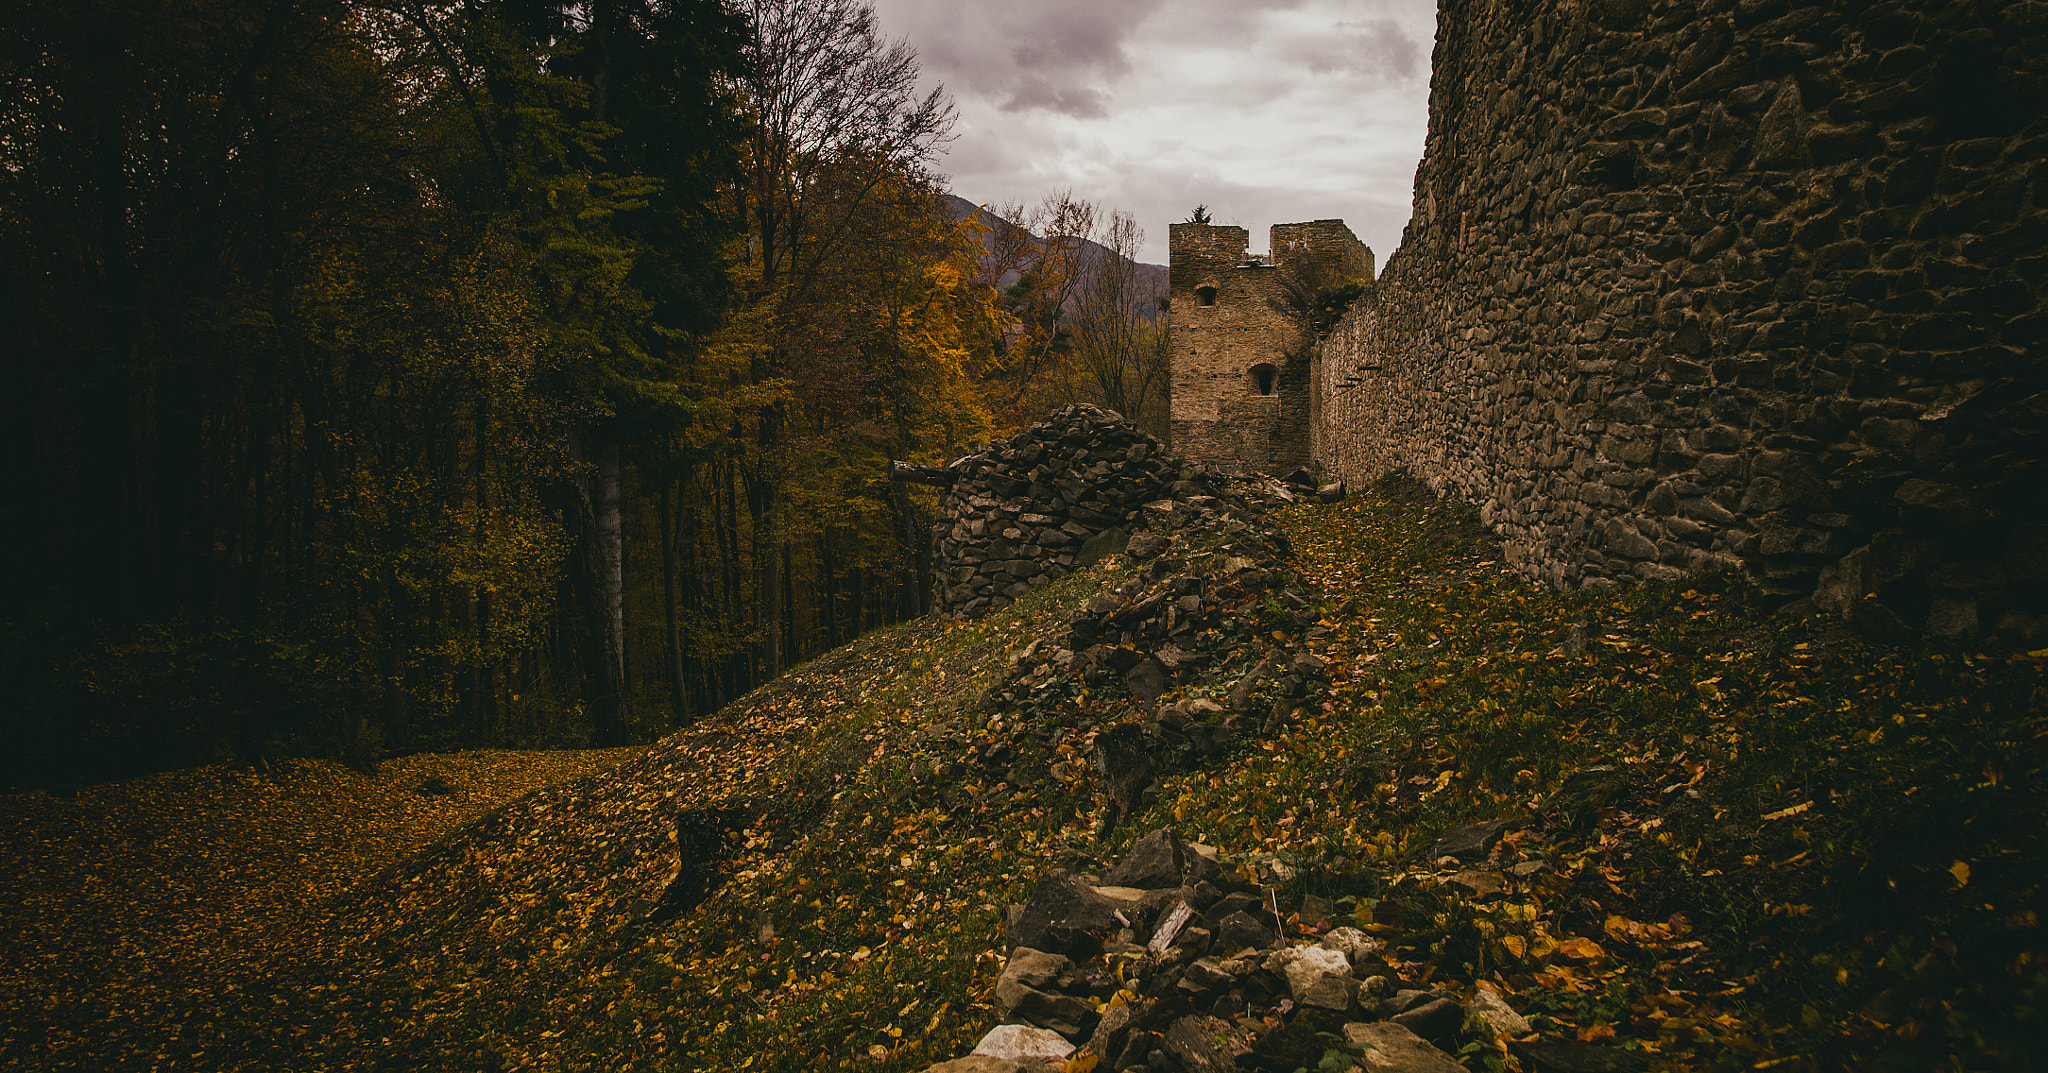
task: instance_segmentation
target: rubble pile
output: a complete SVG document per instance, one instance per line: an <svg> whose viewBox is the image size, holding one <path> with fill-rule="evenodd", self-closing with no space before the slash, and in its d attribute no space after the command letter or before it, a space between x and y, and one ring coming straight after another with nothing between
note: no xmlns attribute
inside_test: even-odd
<svg viewBox="0 0 2048 1073"><path fill-rule="evenodd" d="M1139 570L1121 584L1107 585L1070 618L1067 630L1051 645L1034 645L1018 655L1008 675L991 688L985 704L994 708L1024 701L1062 674L1077 676L1095 691L1122 689L1148 713L1164 693L1235 657L1264 649L1265 657L1229 686L1222 702L1198 699L1160 709L1154 720L1188 737L1196 749L1209 754L1228 744L1245 719L1258 682L1274 679L1289 698L1301 698L1322 669L1318 657L1261 639L1278 626L1293 631L1313 623L1307 587L1289 563L1287 539L1246 501L1224 489L1221 494L1151 501L1141 509L1148 528L1127 539L1121 554Z"/></svg>
<svg viewBox="0 0 2048 1073"><path fill-rule="evenodd" d="M1055 412L1015 438L948 466L953 484L940 509L940 606L959 618L979 615L1067 572L1119 555L1121 564L1053 639L1034 642L1011 655L1008 670L981 697L981 708L1005 728L969 743L984 763L1004 765L1011 785L1035 784L1041 776L1022 757L1046 756L1071 735L1090 740L1110 807L1103 830L1129 815L1154 775L1219 755L1240 741L1272 730L1322 685L1323 661L1305 651L1302 640L1317 633L1309 588L1292 565L1289 544L1265 511L1299 499L1285 484L1268 478L1233 480L1160 454L1156 443L1111 412L1077 404Z"/></svg>
<svg viewBox="0 0 2048 1073"><path fill-rule="evenodd" d="M937 609L953 617L972 618L1003 607L1037 587L1118 551L1131 532L1147 523L1146 504L1173 497L1184 499L1216 490L1218 478L1167 455L1159 443L1114 413L1086 403L1058 409L1016 436L955 461L946 468L952 479L932 527L937 560L934 598Z"/></svg>
<svg viewBox="0 0 2048 1073"><path fill-rule="evenodd" d="M1517 1052L1527 1068L1638 1069L1638 1054L1570 1040L1545 1040L1494 990L1417 980L1423 965L1389 960L1381 943L1351 923L1346 903L1286 893L1293 871L1275 859L1225 862L1212 847L1183 843L1170 827L1139 838L1126 857L1099 875L1056 869L1042 878L1025 905L1011 907L1007 932L1008 957L994 988L999 1024L980 1041L972 1055L932 1066L927 1073L1008 1073L1076 1069L1202 1073L1239 1070L1358 1069L1396 1073L1447 1073L1463 1068L1450 1056L1470 1042ZM1465 846L1482 869L1492 840L1478 829L1448 832L1437 848L1451 854Z"/></svg>
<svg viewBox="0 0 2048 1073"><path fill-rule="evenodd" d="M1092 748L1095 771L1109 806L1100 826L1106 833L1134 813L1155 776L1200 765L1253 738L1270 736L1325 685L1324 661L1306 650L1305 641L1321 632L1308 585L1292 565L1288 543L1262 510L1262 490L1220 480L1183 483L1193 494L1148 501L1138 511L1145 528L1121 540L1122 569L1110 571L1098 591L1072 614L1063 633L1013 652L1008 669L983 695L979 704L1007 739L976 742L984 756L1054 758L1061 743L1071 738ZM1006 781L1019 786L1039 781L1029 764L1010 767Z"/></svg>

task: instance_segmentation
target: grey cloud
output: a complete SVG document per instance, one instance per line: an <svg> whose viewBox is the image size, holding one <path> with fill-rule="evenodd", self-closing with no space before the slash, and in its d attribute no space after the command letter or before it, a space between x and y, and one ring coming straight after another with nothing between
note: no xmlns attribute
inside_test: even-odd
<svg viewBox="0 0 2048 1073"><path fill-rule="evenodd" d="M942 0L876 0L885 34L906 36L921 55L928 84L943 80L962 112L961 137L941 165L958 194L982 202L1036 202L1049 190L1064 189L1108 207L1134 211L1147 234L1145 261L1164 263L1168 227L1199 201L1254 231L1253 246L1263 250L1269 224L1340 216L1386 261L1407 219L1413 172L1425 131L1428 50L1436 0L1071 0L1004 0L991 4Z"/></svg>
<svg viewBox="0 0 2048 1073"><path fill-rule="evenodd" d="M1316 73L1347 73L1381 77L1394 81L1411 81L1428 66L1422 46L1392 18L1379 18L1358 22L1339 23L1337 35L1317 38L1304 43L1301 56L1307 69Z"/></svg>
<svg viewBox="0 0 2048 1073"><path fill-rule="evenodd" d="M944 77L957 96L982 96L1001 103L1004 112L1041 110L1082 118L1099 118L1107 114L1110 90L1133 71L1126 45L1140 26L1164 5L1164 0L1015 0L997 5L962 6L953 0L879 0L877 7L890 33L907 33L917 44L928 72Z"/></svg>
<svg viewBox="0 0 2048 1073"><path fill-rule="evenodd" d="M1108 97L1102 92L1094 88L1057 85L1045 78L1027 77L999 108L1006 113L1043 109L1078 118L1102 118L1108 115Z"/></svg>
<svg viewBox="0 0 2048 1073"><path fill-rule="evenodd" d="M1249 34L1257 31L1265 13L1269 12L1298 10L1307 5L1307 0L1202 0L1176 5L1173 20L1213 40Z"/></svg>
<svg viewBox="0 0 2048 1073"><path fill-rule="evenodd" d="M1113 78L1130 73L1131 65L1123 43L1140 24L1161 6L1161 0L1044 0L1039 4L1011 6L1000 20L1005 39L1012 41L1011 56L1020 69L1058 72L1095 71Z"/></svg>

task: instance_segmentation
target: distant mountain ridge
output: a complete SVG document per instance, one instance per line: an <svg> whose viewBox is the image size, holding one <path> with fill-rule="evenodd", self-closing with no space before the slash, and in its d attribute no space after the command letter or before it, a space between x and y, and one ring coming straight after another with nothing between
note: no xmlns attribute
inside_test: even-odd
<svg viewBox="0 0 2048 1073"><path fill-rule="evenodd" d="M1137 270L1135 284L1140 303L1145 310L1156 313L1169 290L1169 270L1167 266L1134 261ZM991 235L997 227L1015 227L1019 225L998 216L973 201L948 193L943 196L951 218L957 220L971 216L990 229ZM1091 240L1083 240L1084 258L1090 260L1098 257L1116 256L1110 249ZM1016 281L1017 272L1008 272L999 282L1003 287ZM1034 235L1035 240L1043 243L1043 237Z"/></svg>

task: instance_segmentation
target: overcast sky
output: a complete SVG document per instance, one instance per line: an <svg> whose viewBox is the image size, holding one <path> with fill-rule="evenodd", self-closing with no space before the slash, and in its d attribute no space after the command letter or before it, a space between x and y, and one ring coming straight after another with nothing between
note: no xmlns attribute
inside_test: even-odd
<svg viewBox="0 0 2048 1073"><path fill-rule="evenodd" d="M1267 228L1275 223L1342 217L1385 265L1409 216L1413 175L1424 142L1435 0L874 0L884 33L907 39L919 54L927 83L944 83L959 111L958 137L939 164L957 195L982 203L1035 202L1054 189L1135 214L1147 237L1141 261L1167 263L1167 227L1206 202L1215 220L1251 229L1251 251L1267 253Z"/></svg>

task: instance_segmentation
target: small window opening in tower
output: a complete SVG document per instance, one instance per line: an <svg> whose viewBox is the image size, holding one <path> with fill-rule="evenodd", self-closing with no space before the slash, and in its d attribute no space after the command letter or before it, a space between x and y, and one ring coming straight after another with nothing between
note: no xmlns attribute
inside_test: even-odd
<svg viewBox="0 0 2048 1073"><path fill-rule="evenodd" d="M1196 289L1197 302L1199 306L1208 307L1215 305L1217 292L1217 288L1213 286L1201 286Z"/></svg>
<svg viewBox="0 0 2048 1073"><path fill-rule="evenodd" d="M1263 363L1255 366L1251 369L1253 385L1258 395L1270 396L1275 393L1277 382L1277 369L1272 365Z"/></svg>

